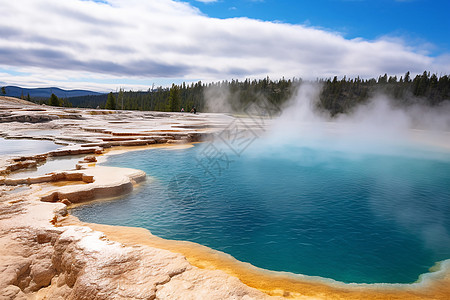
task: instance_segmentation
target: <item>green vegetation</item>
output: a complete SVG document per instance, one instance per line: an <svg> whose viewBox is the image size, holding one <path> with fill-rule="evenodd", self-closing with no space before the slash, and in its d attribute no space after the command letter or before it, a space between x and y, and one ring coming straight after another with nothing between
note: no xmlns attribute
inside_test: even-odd
<svg viewBox="0 0 450 300"><path fill-rule="evenodd" d="M268 77L260 80L252 80L247 79L243 81L235 80L204 84L200 81L189 85L185 84L177 85L173 84L170 88L157 87L144 91L124 91L120 89L118 93L113 93L91 96L74 97L68 98L73 106L80 107L134 110L153 111L180 111L182 107L189 112L194 105L198 111L203 112L208 109L204 93L209 90L223 91L221 102L226 103L234 112L242 112L251 104L271 105L275 108L281 108L292 97L304 81L300 79L288 79L272 80ZM450 100L450 77L446 75L439 76L428 72L418 75L412 79L408 71L404 76L399 77L385 75L370 79L348 78L319 79L314 82L322 86L317 108L327 111L333 116L351 111L356 105L366 102L370 97L380 93L392 98L395 105L406 106L418 103L435 106L446 100ZM64 106L69 106L68 99L64 99Z"/></svg>
<svg viewBox="0 0 450 300"><path fill-rule="evenodd" d="M320 98L319 107L328 111L333 115L341 113L345 113L352 109L355 105L365 102L371 96L377 93L382 93L394 99L394 104L401 106L406 106L416 103L420 103L433 106L450 99L450 80L449 76L445 75L438 78L435 73L430 76L430 72L425 72L421 75L417 75L412 81L410 78L410 73L408 72L399 79L395 76L388 77L387 74L377 79L363 80L359 78L348 80L345 77L339 81L335 76L333 80L324 81L324 87L321 93Z"/></svg>
<svg viewBox="0 0 450 300"><path fill-rule="evenodd" d="M6 91L5 87L2 87L1 90L2 95L6 95Z"/></svg>
<svg viewBox="0 0 450 300"><path fill-rule="evenodd" d="M48 103L48 105L53 106L61 106L61 103L59 99L56 95L52 93Z"/></svg>
<svg viewBox="0 0 450 300"><path fill-rule="evenodd" d="M48 100L44 99L38 99L34 98L34 100L28 93L26 99L26 100L31 101L33 101L40 104L46 104L52 106L72 107L72 103L66 98L58 98L53 92Z"/></svg>
<svg viewBox="0 0 450 300"><path fill-rule="evenodd" d="M275 81L265 78L266 79L250 81L249 79L242 81L236 80L205 84L200 81L189 85L184 84L178 85L173 84L170 88L160 87L146 91L122 91L114 94L118 95L120 109L123 101L123 109L130 110L159 111L180 111L182 107L186 111L190 111L195 105L198 111L205 111L206 107L205 91L210 88L213 89L223 89L229 91L227 100L225 99L235 111L239 111L245 108L249 103L254 102L261 98L267 99L273 103L282 103L289 99L294 91L296 85L300 82L297 80L287 80L283 79ZM105 104L110 95L103 95L75 97L70 98L73 106L94 108L99 107L106 108Z"/></svg>
<svg viewBox="0 0 450 300"><path fill-rule="evenodd" d="M108 95L108 96L105 107L106 109L115 110L116 108L116 100L112 92L111 91Z"/></svg>
<svg viewBox="0 0 450 300"><path fill-rule="evenodd" d="M181 103L180 96L180 89L177 85L173 84L169 92L168 107L169 105L168 110L173 112L182 110L180 105Z"/></svg>

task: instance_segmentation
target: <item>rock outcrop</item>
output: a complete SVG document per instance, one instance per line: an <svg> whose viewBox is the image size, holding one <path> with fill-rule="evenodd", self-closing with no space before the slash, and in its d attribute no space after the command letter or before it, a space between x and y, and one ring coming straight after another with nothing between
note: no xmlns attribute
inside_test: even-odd
<svg viewBox="0 0 450 300"><path fill-rule="evenodd" d="M78 203L85 202L96 199L112 197L123 195L131 191L134 185L143 181L146 179L146 174L142 171L124 168L102 167L84 169L81 173L77 171L54 174L46 176L59 176L62 181L69 180L78 181L82 181L90 184L82 185L71 185L54 188L46 188L43 192L35 194L40 196L40 201L47 202L54 202L61 201L65 199L73 203Z"/></svg>

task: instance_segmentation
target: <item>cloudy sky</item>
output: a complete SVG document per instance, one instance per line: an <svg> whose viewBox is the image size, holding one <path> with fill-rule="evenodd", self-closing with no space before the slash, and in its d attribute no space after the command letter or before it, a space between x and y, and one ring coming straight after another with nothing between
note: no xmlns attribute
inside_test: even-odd
<svg viewBox="0 0 450 300"><path fill-rule="evenodd" d="M309 79L348 75L369 78L382 74L401 75L408 71L414 74L427 70L440 74L450 74L450 23L448 15L450 1L446 0L258 0L198 0L184 1L162 0L0 0L0 85L17 85L25 87L44 87L79 88L100 91L109 91L118 88L148 90L153 84L166 86L173 82L212 81L228 79L298 77Z"/></svg>

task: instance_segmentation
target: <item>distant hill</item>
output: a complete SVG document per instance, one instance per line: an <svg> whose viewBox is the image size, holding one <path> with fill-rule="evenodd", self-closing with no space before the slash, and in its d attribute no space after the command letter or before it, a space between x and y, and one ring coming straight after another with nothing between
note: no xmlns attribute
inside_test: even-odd
<svg viewBox="0 0 450 300"><path fill-rule="evenodd" d="M95 92L86 90L65 90L58 88L54 87L46 88L23 88L15 86L5 86L6 96L15 97L21 97L21 95L27 96L29 94L31 98L49 98L53 92L58 98L65 98L86 96L97 95L102 95L102 93Z"/></svg>

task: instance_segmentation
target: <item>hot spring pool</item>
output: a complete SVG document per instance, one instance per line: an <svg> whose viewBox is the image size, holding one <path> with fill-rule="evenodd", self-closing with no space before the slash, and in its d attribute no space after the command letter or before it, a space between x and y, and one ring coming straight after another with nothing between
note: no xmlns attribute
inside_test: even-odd
<svg viewBox="0 0 450 300"><path fill-rule="evenodd" d="M246 151L237 154L225 147L205 144L182 150L156 149L126 153L108 158L107 165L143 169L149 176L148 182L134 192L119 200L91 203L73 209L72 213L83 221L115 225L145 227L154 234L167 239L192 241L229 254L240 260L270 270L325 277L345 282L370 283L408 283L416 281L419 275L427 272L436 262L450 258L450 156L446 153L434 153L405 148L397 154L349 154L328 149L292 145L281 148L254 143Z"/></svg>

